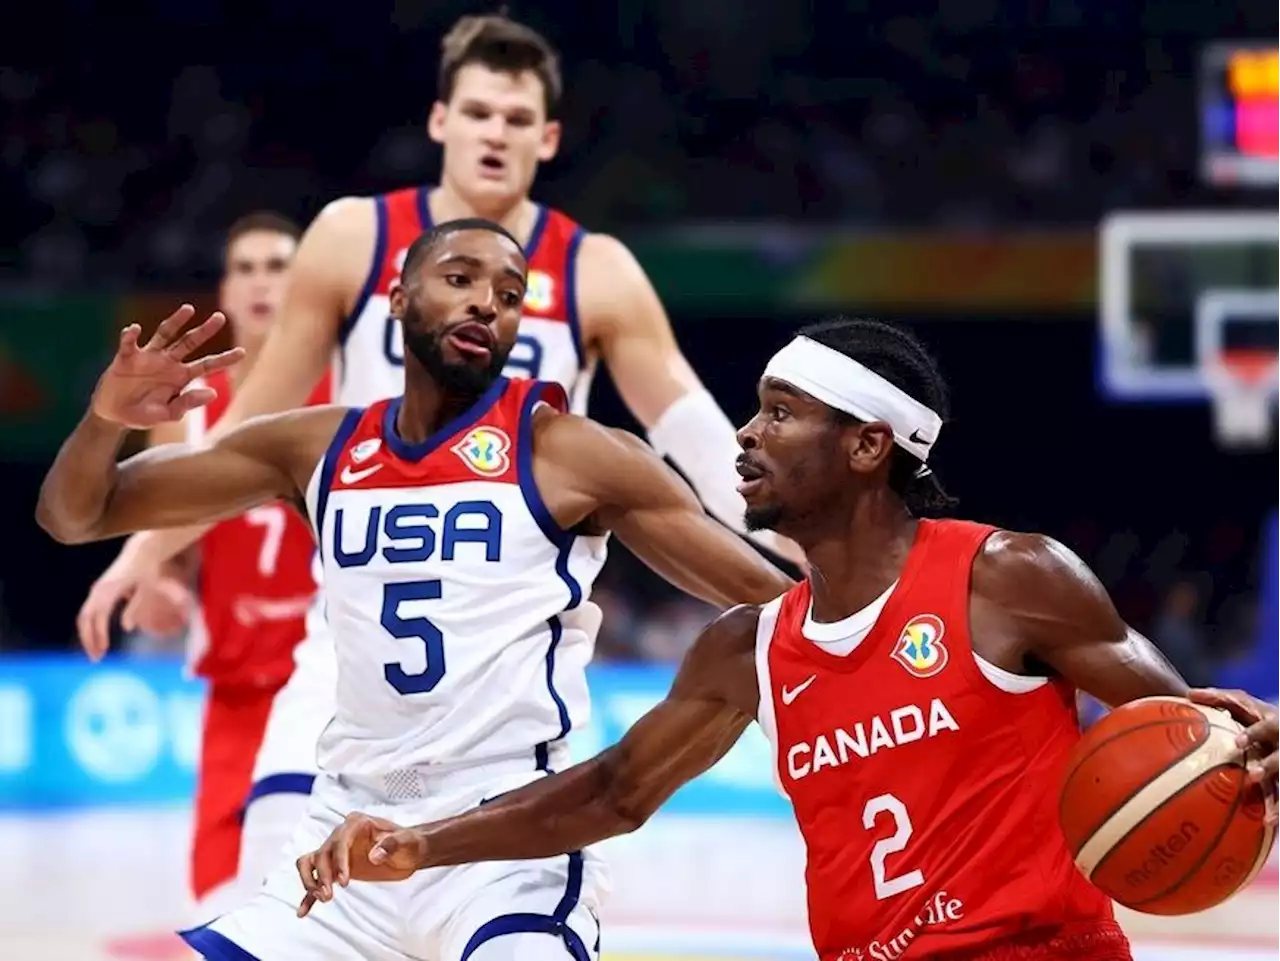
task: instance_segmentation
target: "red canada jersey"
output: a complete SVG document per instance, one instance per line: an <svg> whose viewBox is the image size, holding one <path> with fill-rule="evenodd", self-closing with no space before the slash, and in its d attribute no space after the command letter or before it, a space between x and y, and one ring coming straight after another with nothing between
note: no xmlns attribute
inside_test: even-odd
<svg viewBox="0 0 1280 961"><path fill-rule="evenodd" d="M845 657L822 649L803 633L811 607L810 585L804 581L762 611L757 652L762 698L760 721L775 748L779 783L792 802L807 848L806 880L811 934L822 961L884 961L901 958L977 958L1002 945L1019 942L1032 949L1026 958L1128 958L1109 900L1075 868L1057 823L1057 795L1062 765L1080 735L1073 688L1061 681L1027 682L1018 693L998 668L978 662L970 642L969 609L971 565L993 528L961 521L922 521L899 580L869 634Z"/></svg>
<svg viewBox="0 0 1280 961"><path fill-rule="evenodd" d="M308 523L290 504L279 502L258 507L217 524L202 538L198 590L203 624L195 627L188 657L195 673L216 683L265 687L282 685L293 671L293 648L304 638L304 618L317 590L312 568L316 540ZM208 376L206 384L217 391L217 398L208 406L190 413L186 422L189 442L198 443L206 430L223 414L230 402L232 383L226 370ZM332 380L327 374L308 399L308 405L329 403Z"/></svg>

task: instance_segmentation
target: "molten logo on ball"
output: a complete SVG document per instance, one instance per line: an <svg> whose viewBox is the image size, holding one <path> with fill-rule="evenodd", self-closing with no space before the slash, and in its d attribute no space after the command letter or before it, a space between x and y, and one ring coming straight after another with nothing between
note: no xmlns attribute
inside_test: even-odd
<svg viewBox="0 0 1280 961"><path fill-rule="evenodd" d="M1142 864L1126 873L1125 882L1131 888L1144 886L1160 874L1180 852L1184 850L1191 839L1200 833L1200 827L1191 821L1183 821L1177 832L1162 842L1150 848Z"/></svg>

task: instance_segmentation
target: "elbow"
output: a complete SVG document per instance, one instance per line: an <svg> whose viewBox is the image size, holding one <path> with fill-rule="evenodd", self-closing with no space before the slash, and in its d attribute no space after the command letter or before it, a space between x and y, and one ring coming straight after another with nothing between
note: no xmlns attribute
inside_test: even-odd
<svg viewBox="0 0 1280 961"><path fill-rule="evenodd" d="M96 539L93 532L88 526L72 523L66 516L50 503L48 498L42 492L35 511L35 519L39 527L58 543L66 545L77 545L87 543Z"/></svg>

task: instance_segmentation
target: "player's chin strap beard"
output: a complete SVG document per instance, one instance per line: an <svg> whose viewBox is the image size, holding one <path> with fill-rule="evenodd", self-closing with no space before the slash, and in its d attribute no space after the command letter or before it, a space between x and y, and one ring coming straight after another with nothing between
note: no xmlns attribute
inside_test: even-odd
<svg viewBox="0 0 1280 961"><path fill-rule="evenodd" d="M923 466L915 473L918 478L931 473L927 465L928 456L940 433L943 421L937 413L853 358L806 337L797 337L775 354L767 364L764 375L790 384L821 402L865 422L878 421L888 424L894 432L895 443L920 461Z"/></svg>

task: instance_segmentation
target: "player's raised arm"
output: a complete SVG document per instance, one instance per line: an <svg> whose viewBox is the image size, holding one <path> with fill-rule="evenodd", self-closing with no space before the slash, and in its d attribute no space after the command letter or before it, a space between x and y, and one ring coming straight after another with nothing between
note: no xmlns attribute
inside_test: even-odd
<svg viewBox="0 0 1280 961"><path fill-rule="evenodd" d="M296 499L299 486L294 471L314 449L316 460L342 414L336 407L250 422L209 448L194 450L178 444L152 448L118 465L115 460L128 429L150 429L160 422L177 419L214 398L211 389L189 386L194 378L235 363L241 354L238 349L192 361L184 360L222 327L223 315L216 314L184 335L180 333L194 311L186 305L165 321L145 346L139 344L140 330L134 325L122 332L119 351L96 387L89 411L61 448L41 488L36 514L41 527L62 543L77 543L103 539L141 529L212 521L276 499Z"/></svg>
<svg viewBox="0 0 1280 961"><path fill-rule="evenodd" d="M1154 644L1123 621L1102 584L1084 562L1066 547L1045 535L1004 532L993 533L979 553L973 565L973 617L996 632L1015 638L1023 652L1057 671L1075 686L1112 707L1148 695L1185 696L1188 686Z"/></svg>
<svg viewBox="0 0 1280 961"><path fill-rule="evenodd" d="M490 860L537 859L573 851L607 838L631 832L643 825L676 790L713 766L732 747L757 713L758 703L754 658L759 608L737 606L704 629L686 655L668 696L633 725L617 744L589 760L511 792L464 815L433 823L402 829L388 821L361 814L351 814L320 849L298 860L298 869L308 893L299 912L305 914L315 900L330 900L333 886L354 879L398 881L423 868Z"/></svg>
<svg viewBox="0 0 1280 961"><path fill-rule="evenodd" d="M616 238L591 233L582 240L577 271L579 308L625 404L645 428L653 448L673 462L688 479L707 512L735 531L745 533L743 500L737 492L733 461L738 451L735 428L697 376L680 349L658 295L635 256ZM797 564L804 563L803 552L792 542L770 531L750 532L750 538Z"/></svg>
<svg viewBox="0 0 1280 961"><path fill-rule="evenodd" d="M544 411L538 413L535 470L545 496L556 502L551 511L558 517L587 518L588 523L612 532L656 573L685 592L723 608L740 603L763 603L786 591L794 583L737 536L709 517L687 484L642 442L627 432L605 428L587 419Z"/></svg>

